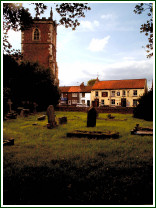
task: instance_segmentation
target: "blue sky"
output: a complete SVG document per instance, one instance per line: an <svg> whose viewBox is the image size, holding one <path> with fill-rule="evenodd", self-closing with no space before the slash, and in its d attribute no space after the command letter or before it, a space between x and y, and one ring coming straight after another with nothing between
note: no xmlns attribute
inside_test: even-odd
<svg viewBox="0 0 156 208"><path fill-rule="evenodd" d="M145 49L141 47L144 46L148 43L147 38L143 33L140 33L140 25L146 22L147 18L147 14L136 15L133 11L136 3L110 3L101 2L99 3L96 2L87 4L91 7L91 11L85 12L86 18L79 18L80 26L74 31L69 28L67 29L62 26L58 26L57 35L57 59L59 70L59 74L60 86L75 85L80 85L83 81L86 85L88 80L99 77L100 80L132 79L142 78L146 78L148 82L148 86L150 87L153 79L153 58L147 60ZM20 48L20 33L15 34L11 33L10 40L14 48ZM54 4L47 3L48 9L41 17L49 17L51 5L54 9ZM53 16L54 20L58 21L59 17L53 9ZM34 15L32 8L29 4L24 4L24 6L29 7L33 17ZM15 38L18 40L15 42Z"/></svg>

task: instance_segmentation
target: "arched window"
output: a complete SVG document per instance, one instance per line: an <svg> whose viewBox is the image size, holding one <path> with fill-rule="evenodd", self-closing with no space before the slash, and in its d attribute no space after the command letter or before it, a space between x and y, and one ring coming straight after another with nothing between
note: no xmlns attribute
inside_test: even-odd
<svg viewBox="0 0 156 208"><path fill-rule="evenodd" d="M40 33L38 28L35 28L33 35L33 39L35 40L39 40L40 38Z"/></svg>

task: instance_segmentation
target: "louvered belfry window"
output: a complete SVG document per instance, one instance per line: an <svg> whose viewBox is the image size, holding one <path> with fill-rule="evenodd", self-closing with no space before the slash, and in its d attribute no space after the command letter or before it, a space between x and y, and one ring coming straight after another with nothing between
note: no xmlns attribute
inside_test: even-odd
<svg viewBox="0 0 156 208"><path fill-rule="evenodd" d="M36 28L34 31L34 40L39 40L39 30Z"/></svg>

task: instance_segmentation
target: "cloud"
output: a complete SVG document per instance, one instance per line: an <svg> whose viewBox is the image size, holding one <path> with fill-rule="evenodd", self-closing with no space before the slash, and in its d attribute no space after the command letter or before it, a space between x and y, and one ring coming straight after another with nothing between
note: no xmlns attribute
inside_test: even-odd
<svg viewBox="0 0 156 208"><path fill-rule="evenodd" d="M82 21L80 22L80 26L84 29L91 30L92 31L97 27L99 27L100 23L96 20L92 21L94 22L88 21Z"/></svg>
<svg viewBox="0 0 156 208"><path fill-rule="evenodd" d="M116 16L112 14L103 14L105 15L101 15L101 18L105 20L112 20L116 19Z"/></svg>
<svg viewBox="0 0 156 208"><path fill-rule="evenodd" d="M93 52L98 52L103 51L103 50L107 44L110 38L110 36L108 36L102 39L97 39L93 38L90 43L88 49Z"/></svg>
<svg viewBox="0 0 156 208"><path fill-rule="evenodd" d="M63 63L59 64L59 73L60 85L79 85L83 82L87 83L88 80L96 78L98 73L100 81L105 80L114 80L129 79L133 79L146 78L148 83L148 87L150 87L152 82L153 76L153 67L152 60L141 60L139 61L121 61L114 63L106 64L102 62L97 63L93 62L87 62Z"/></svg>

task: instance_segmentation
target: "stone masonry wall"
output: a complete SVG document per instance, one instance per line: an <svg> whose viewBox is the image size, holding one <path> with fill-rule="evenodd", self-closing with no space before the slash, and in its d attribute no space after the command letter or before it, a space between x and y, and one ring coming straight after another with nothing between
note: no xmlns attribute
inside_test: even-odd
<svg viewBox="0 0 156 208"><path fill-rule="evenodd" d="M133 108L131 107L100 107L96 108L97 112L100 113L117 113L128 114L132 114L133 112ZM89 108L90 107L81 107L65 106L59 106L54 110L61 111L70 111L83 112L87 112Z"/></svg>

